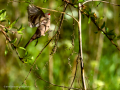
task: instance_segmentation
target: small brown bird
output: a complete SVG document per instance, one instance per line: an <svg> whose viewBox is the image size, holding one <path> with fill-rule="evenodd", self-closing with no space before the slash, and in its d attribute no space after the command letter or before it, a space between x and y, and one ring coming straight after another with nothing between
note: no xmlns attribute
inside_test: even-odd
<svg viewBox="0 0 120 90"><path fill-rule="evenodd" d="M30 27L37 27L37 29L35 33L28 42L25 46L24 48L26 48L29 44L29 43L38 38L42 36L45 36L45 32L50 28L50 13L45 13L44 15L44 12L39 8L33 5L29 5L27 9L28 13L28 19Z"/></svg>

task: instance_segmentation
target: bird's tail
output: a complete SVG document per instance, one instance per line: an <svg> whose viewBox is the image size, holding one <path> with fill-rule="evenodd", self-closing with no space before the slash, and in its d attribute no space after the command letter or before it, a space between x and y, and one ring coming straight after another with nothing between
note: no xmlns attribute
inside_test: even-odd
<svg viewBox="0 0 120 90"><path fill-rule="evenodd" d="M29 44L30 43L34 40L39 38L41 36L36 34L39 32L36 32L31 38L25 46L24 48L26 48Z"/></svg>

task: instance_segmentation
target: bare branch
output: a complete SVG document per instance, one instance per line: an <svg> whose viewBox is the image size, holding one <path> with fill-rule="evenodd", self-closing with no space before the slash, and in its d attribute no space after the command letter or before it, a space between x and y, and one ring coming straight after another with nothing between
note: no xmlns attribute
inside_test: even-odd
<svg viewBox="0 0 120 90"><path fill-rule="evenodd" d="M54 86L65 88L68 88L76 90L83 90L79 88L72 88L65 86L58 85L51 83L47 81L42 78L40 77L42 76L37 75L38 78L45 82L50 84Z"/></svg>
<svg viewBox="0 0 120 90"><path fill-rule="evenodd" d="M106 32L105 34L105 31L99 27L99 26L93 17L92 19L91 17L91 21L94 23L98 30L102 31L104 35L108 38L111 43L120 51L120 49L114 42L107 34ZM85 14L89 19L90 17L90 15L81 10L81 13Z"/></svg>
<svg viewBox="0 0 120 90"><path fill-rule="evenodd" d="M76 67L74 77L70 87L68 90L73 89L71 88L75 80L76 75L77 71L78 61L79 57L78 55L76 62Z"/></svg>
<svg viewBox="0 0 120 90"><path fill-rule="evenodd" d="M34 65L35 65L36 62L38 58L41 54L43 51L54 38L56 35L60 34L60 31L64 17L64 15L65 13L62 13L61 18L60 24L58 29L56 33L48 42L45 46L40 52L33 63L33 65L32 65L28 74L21 85L23 85L25 81L26 81L32 70ZM66 9L68 4L65 4L64 10L63 11L65 12ZM20 85L18 89L19 90L20 89Z"/></svg>
<svg viewBox="0 0 120 90"><path fill-rule="evenodd" d="M97 0L88 0L90 1L86 1L82 3L82 5L87 4L85 3L97 1L102 2L108 4L110 4L116 6L120 6L119 4L116 4L105 1Z"/></svg>
<svg viewBox="0 0 120 90"><path fill-rule="evenodd" d="M86 86L84 72L84 66L83 59L82 46L82 39L81 26L81 6L80 8L81 4L79 3L78 15L79 21L78 33L79 35L79 56L80 60L81 72L82 85L84 90L86 90Z"/></svg>

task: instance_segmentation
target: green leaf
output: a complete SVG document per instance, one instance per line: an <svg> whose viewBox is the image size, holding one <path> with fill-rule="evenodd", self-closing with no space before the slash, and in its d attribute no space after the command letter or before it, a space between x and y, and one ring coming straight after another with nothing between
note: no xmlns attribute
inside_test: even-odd
<svg viewBox="0 0 120 90"><path fill-rule="evenodd" d="M8 48L6 44L5 52L5 56L6 56L8 52Z"/></svg>
<svg viewBox="0 0 120 90"><path fill-rule="evenodd" d="M18 30L17 28L17 31L21 31L25 29L22 24Z"/></svg>
<svg viewBox="0 0 120 90"><path fill-rule="evenodd" d="M45 3L49 0L44 0L43 3Z"/></svg>
<svg viewBox="0 0 120 90"><path fill-rule="evenodd" d="M26 51L25 54L26 57L28 55L28 51Z"/></svg>
<svg viewBox="0 0 120 90"><path fill-rule="evenodd" d="M11 28L15 29L19 29L17 27L14 26Z"/></svg>
<svg viewBox="0 0 120 90"><path fill-rule="evenodd" d="M26 50L24 47L19 47L19 49Z"/></svg>
<svg viewBox="0 0 120 90"><path fill-rule="evenodd" d="M110 35L115 35L113 31L115 30L111 30L105 34Z"/></svg>
<svg viewBox="0 0 120 90"><path fill-rule="evenodd" d="M97 34L99 32L97 31L93 33Z"/></svg>
<svg viewBox="0 0 120 90"><path fill-rule="evenodd" d="M13 44L17 41L17 38L15 38L15 39L10 41L10 43L14 43Z"/></svg>
<svg viewBox="0 0 120 90"><path fill-rule="evenodd" d="M7 20L3 20L0 22L5 22Z"/></svg>
<svg viewBox="0 0 120 90"><path fill-rule="evenodd" d="M32 0L23 0L26 2L24 3L29 3L30 5L31 1Z"/></svg>
<svg viewBox="0 0 120 90"><path fill-rule="evenodd" d="M91 18L89 16L88 24L90 24L91 20Z"/></svg>
<svg viewBox="0 0 120 90"><path fill-rule="evenodd" d="M109 28L107 27L105 27L106 34L108 32Z"/></svg>
<svg viewBox="0 0 120 90"><path fill-rule="evenodd" d="M21 36L19 41L18 44L19 45L23 38L23 36Z"/></svg>
<svg viewBox="0 0 120 90"><path fill-rule="evenodd" d="M24 33L20 31L16 31L19 33L17 34L22 34Z"/></svg>
<svg viewBox="0 0 120 90"><path fill-rule="evenodd" d="M4 10L0 10L0 21L1 21L5 20L6 16L6 10L2 9Z"/></svg>
<svg viewBox="0 0 120 90"><path fill-rule="evenodd" d="M13 51L16 47L12 45L12 46Z"/></svg>
<svg viewBox="0 0 120 90"><path fill-rule="evenodd" d="M116 37L118 38L116 39L120 39L120 35Z"/></svg>
<svg viewBox="0 0 120 90"><path fill-rule="evenodd" d="M100 21L101 20L105 17L100 17Z"/></svg>
<svg viewBox="0 0 120 90"><path fill-rule="evenodd" d="M6 28L4 28L5 32L8 33L10 31Z"/></svg>
<svg viewBox="0 0 120 90"><path fill-rule="evenodd" d="M83 0L78 0L77 3L81 3L85 1Z"/></svg>
<svg viewBox="0 0 120 90"><path fill-rule="evenodd" d="M102 30L105 26L105 22L104 22L101 27Z"/></svg>
<svg viewBox="0 0 120 90"><path fill-rule="evenodd" d="M15 25L19 18L17 19L10 25L10 29L13 28L14 24Z"/></svg>
<svg viewBox="0 0 120 90"><path fill-rule="evenodd" d="M9 19L8 22L9 26L11 23Z"/></svg>
<svg viewBox="0 0 120 90"><path fill-rule="evenodd" d="M77 6L79 5L74 5L75 8L79 7Z"/></svg>

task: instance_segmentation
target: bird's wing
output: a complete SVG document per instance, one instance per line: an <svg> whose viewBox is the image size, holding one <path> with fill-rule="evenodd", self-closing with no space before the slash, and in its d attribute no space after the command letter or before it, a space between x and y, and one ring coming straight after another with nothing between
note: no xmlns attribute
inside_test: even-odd
<svg viewBox="0 0 120 90"><path fill-rule="evenodd" d="M33 5L29 5L27 9L28 13L28 20L30 24L30 27L38 27L40 22L40 19L43 17L45 17L45 15L43 11L39 8Z"/></svg>

